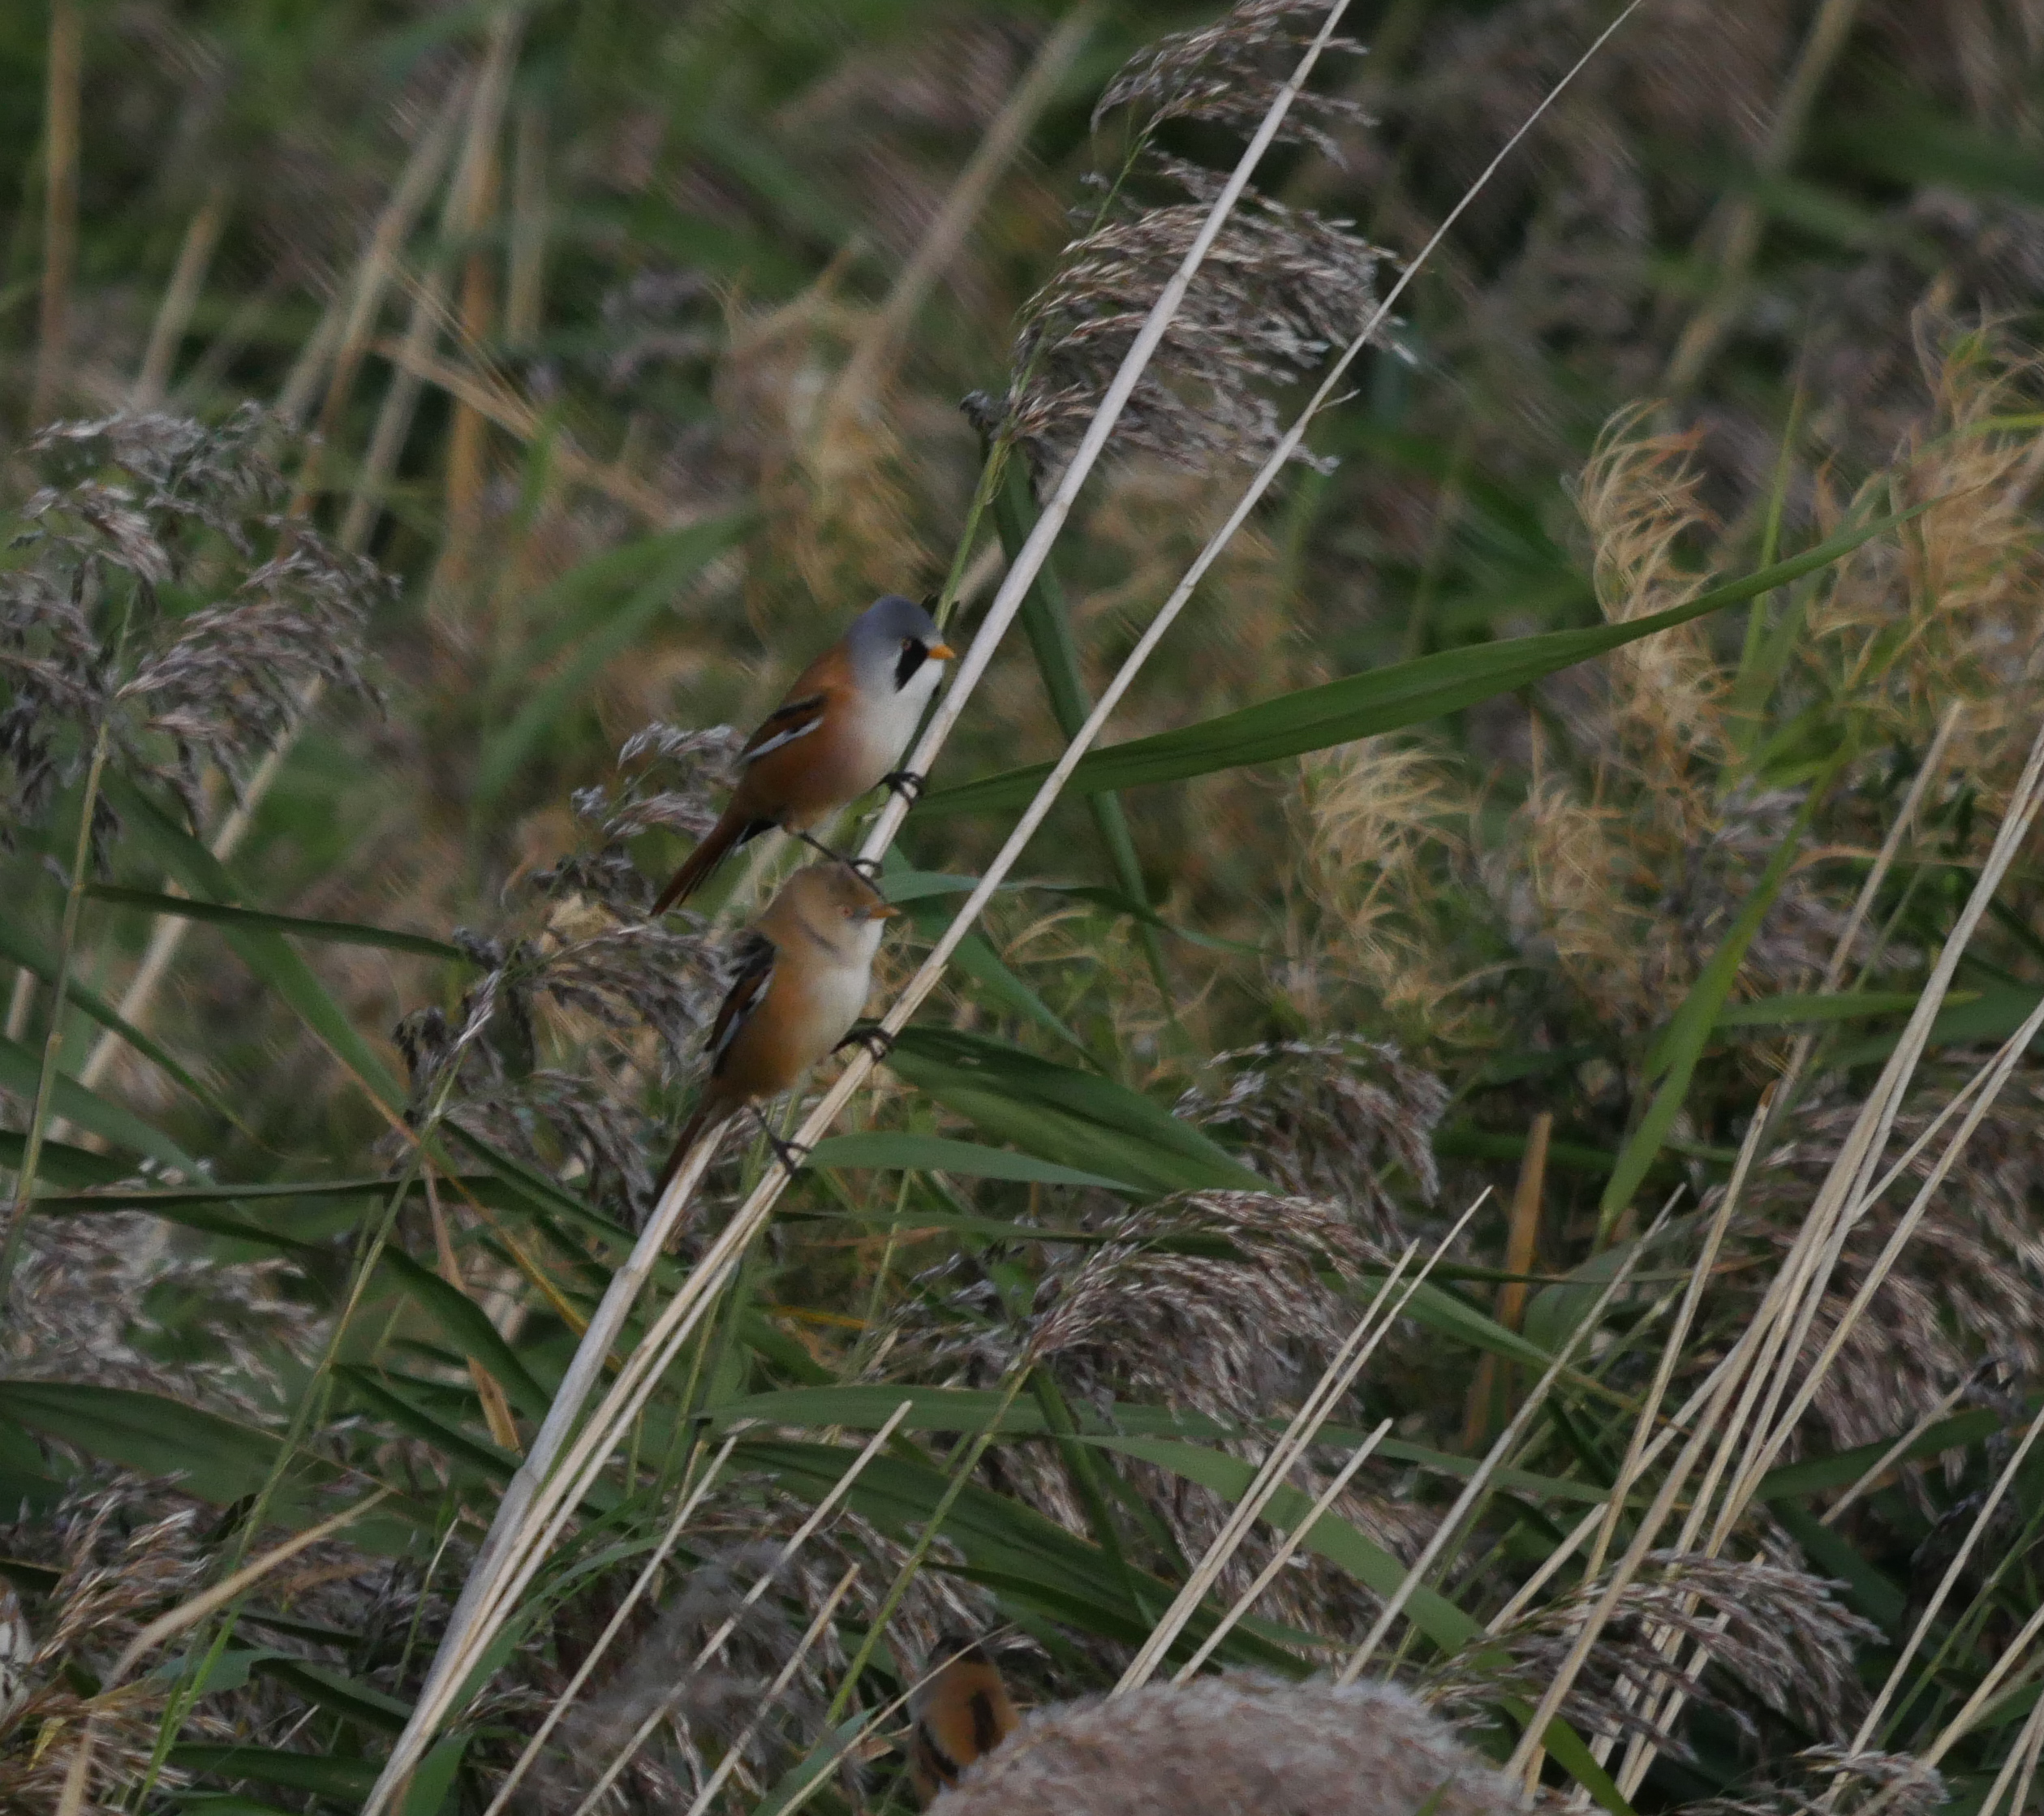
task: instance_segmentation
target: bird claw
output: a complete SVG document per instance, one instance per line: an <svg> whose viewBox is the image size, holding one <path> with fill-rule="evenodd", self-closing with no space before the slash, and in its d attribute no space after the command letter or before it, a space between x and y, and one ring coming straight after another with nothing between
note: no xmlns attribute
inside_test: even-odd
<svg viewBox="0 0 2044 1816"><path fill-rule="evenodd" d="M881 785L901 796L911 807L918 802L927 784L927 778L923 773L906 769L899 769L888 773L880 779Z"/></svg>
<svg viewBox="0 0 2044 1816"><path fill-rule="evenodd" d="M837 1043L837 1052L854 1046L862 1047L877 1062L884 1061L889 1056L897 1040L895 1035L878 1026L853 1030Z"/></svg>
<svg viewBox="0 0 2044 1816"><path fill-rule="evenodd" d="M792 1177L803 1171L811 1150L807 1147L781 1137L772 1128L764 1113L755 1106L755 1114L761 1134L781 1163Z"/></svg>
<svg viewBox="0 0 2044 1816"><path fill-rule="evenodd" d="M842 860L854 873L870 884L877 884L884 873L882 862L876 859L863 857L849 857Z"/></svg>

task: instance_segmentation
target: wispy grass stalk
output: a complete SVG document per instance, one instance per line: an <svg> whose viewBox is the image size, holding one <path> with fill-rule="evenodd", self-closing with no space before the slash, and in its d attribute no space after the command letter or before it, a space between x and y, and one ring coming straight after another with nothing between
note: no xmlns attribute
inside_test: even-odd
<svg viewBox="0 0 2044 1816"><path fill-rule="evenodd" d="M1466 1210L1401 1289L1401 1277L1416 1250L1409 1247L1401 1254L1355 1327L1336 1352L1286 1428L1276 1440L1168 1608L1155 1624L1110 1694L1123 1696L1147 1684L1297 1462L1303 1457L1409 1302L1488 1196L1487 1192Z"/></svg>
<svg viewBox="0 0 2044 1816"><path fill-rule="evenodd" d="M1190 1681L1284 1570L1302 1545L1309 1540L1318 1525L1392 1428L1394 1421L1387 1418L1371 1431L1285 1536L1248 1586L1216 1623L1213 1629L1172 1679L1176 1685Z"/></svg>

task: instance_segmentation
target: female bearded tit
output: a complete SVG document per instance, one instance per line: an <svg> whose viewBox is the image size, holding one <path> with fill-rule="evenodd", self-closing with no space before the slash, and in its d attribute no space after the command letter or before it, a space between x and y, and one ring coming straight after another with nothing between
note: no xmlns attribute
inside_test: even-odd
<svg viewBox="0 0 2044 1816"><path fill-rule="evenodd" d="M774 826L807 839L814 827L884 781L913 797L922 779L895 769L940 681L945 661L954 656L926 610L902 596L880 597L855 620L842 638L803 669L782 703L760 726L739 754L742 777L723 814L662 891L652 911L655 917L686 899L729 852Z"/></svg>
<svg viewBox="0 0 2044 1816"><path fill-rule="evenodd" d="M698 1107L678 1139L659 1182L663 1190L695 1143L742 1109L791 1088L812 1065L846 1042L870 994L871 966L886 919L898 912L846 863L834 860L809 866L791 876L742 941L739 970L714 1019L709 1039L710 1070ZM790 1166L799 1164L777 1140L775 1149Z"/></svg>

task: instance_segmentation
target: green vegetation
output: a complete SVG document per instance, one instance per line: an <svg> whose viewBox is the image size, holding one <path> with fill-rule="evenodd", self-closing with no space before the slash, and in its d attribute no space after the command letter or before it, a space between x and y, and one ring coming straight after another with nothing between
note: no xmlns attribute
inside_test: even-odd
<svg viewBox="0 0 2044 1816"><path fill-rule="evenodd" d="M2044 1387L2044 878L2030 835L2044 795L2044 386L2033 351L2044 286L2044 39L1990 0L1646 1L1572 75L1616 11L1588 0L1357 0L1295 101L1280 89L1327 16L1314 4L776 7L58 0L0 15L0 157L15 173L0 281L0 1807L31 1812L906 1809L902 1706L950 1634L987 1637L1024 1702L1218 1667L1408 1682L1514 1775L1607 1810L2023 1810L2043 1749ZM833 836L876 854L896 903L872 1006L899 1040L827 1069L779 1125L814 1147L794 1177L749 1127L658 1190L741 926L801 854L766 838L674 915L645 910L724 796L734 738L876 593L933 597L971 688L918 803L865 803ZM1209 222L1219 235L1175 303L1158 299ZM1040 793L1106 698L1095 747Z"/></svg>

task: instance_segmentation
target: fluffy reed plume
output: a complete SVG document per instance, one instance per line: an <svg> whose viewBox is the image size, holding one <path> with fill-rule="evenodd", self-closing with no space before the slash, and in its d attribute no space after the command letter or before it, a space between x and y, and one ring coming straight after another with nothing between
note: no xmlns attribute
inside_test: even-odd
<svg viewBox="0 0 2044 1816"><path fill-rule="evenodd" d="M1338 1287L1383 1264L1383 1250L1359 1233L1346 1206L1305 1198L1204 1190L1137 1211L1117 1211L1086 1220L1107 1241L1056 1259L1039 1284L1029 1315L1010 1325L991 1285L954 1285L949 1268L926 1277L917 1302L901 1315L884 1353L889 1378L987 1388L1026 1357L1048 1372L1068 1401L1111 1422L1117 1400L1171 1407L1237 1428L1259 1427L1293 1407L1355 1324L1356 1306ZM1260 1611L1336 1638L1366 1620L1375 1599L1349 1574L1307 1556L1276 1583ZM1056 1453L1040 1444L1010 1444L991 1449L983 1466L989 1480L1074 1530L1087 1521ZM1229 1501L1145 1464L1116 1460L1137 1492L1160 1513L1181 1552L1199 1556L1227 1518ZM1414 1549L1425 1517L1389 1496L1357 1486L1335 1504L1338 1513L1396 1552ZM1246 1586L1270 1554L1271 1539L1260 1528L1232 1557L1220 1581L1229 1593ZM1267 1444L1262 1436L1228 1444L1237 1454L1261 1459ZM1298 1486L1317 1491L1319 1466L1302 1465Z"/></svg>
<svg viewBox="0 0 2044 1816"><path fill-rule="evenodd" d="M1130 106L1151 127L1173 119L1201 120L1223 126L1246 137L1256 130L1276 97L1283 80L1319 32L1327 11L1319 0L1245 0L1211 25L1168 35L1129 62L1104 89L1093 112L1094 127L1117 107ZM1366 113L1352 97L1307 90L1297 97L1280 131L1283 140L1311 145L1337 164L1343 156L1334 128L1368 124ZM1331 38L1328 49L1360 56L1364 47L1351 38Z"/></svg>
<svg viewBox="0 0 2044 1816"><path fill-rule="evenodd" d="M1607 622L1623 622L1682 605L1706 589L1712 576L1680 564L1679 553L1711 524L1699 501L1703 476L1693 459L1698 434L1650 434L1643 428L1655 407L1642 403L1621 411L1604 426L1580 477L1575 501L1592 544L1594 579L1599 603ZM1692 622L1622 647L1600 665L1609 690L1608 721L1599 730L1608 761L1624 763L1652 792L1647 798L1686 806L1698 783L1693 764L1715 764L1727 751L1721 714L1726 686L1702 624Z"/></svg>
<svg viewBox="0 0 2044 1816"><path fill-rule="evenodd" d="M1862 1698L1857 1672L1857 1649L1881 1635L1833 1597L1834 1584L1779 1565L1661 1551L1649 1554L1623 1591L1616 1610L1601 1633L1561 1712L1583 1732L1603 1735L1642 1734L1675 1758L1691 1757L1679 1728L1668 1732L1651 1718L1671 1689L1686 1689L1690 1704L1712 1707L1753 1733L1755 1707L1790 1718L1805 1731L1842 1734ZM1603 1576L1533 1610L1438 1669L1428 1680L1429 1696L1448 1704L1479 1704L1507 1691L1537 1698L1555 1675L1609 1581ZM1693 1686L1685 1675L1692 1642L1707 1643L1711 1664ZM1670 1658L1657 1642L1671 1634L1686 1642Z"/></svg>
<svg viewBox="0 0 2044 1816"><path fill-rule="evenodd" d="M1300 799L1309 864L1302 868L1302 888L1319 912L1325 929L1312 949L1315 970L1362 989L1394 1020L1451 1038L1465 1027L1479 1033L1484 1011L1441 918L1443 883L1467 867L1468 846L1452 828L1475 811L1476 800L1455 766L1427 742L1380 737L1360 740L1303 761Z"/></svg>
<svg viewBox="0 0 2044 1816"><path fill-rule="evenodd" d="M1294 1684L1232 1673L1177 1685L1154 1682L1115 1701L1085 1701L1039 1710L1026 1716L1020 1729L930 1805L933 1816L1226 1816L1249 1811L1310 1810L1319 1816L1502 1816L1519 1806L1512 1788L1409 1693L1384 1682Z"/></svg>
<svg viewBox="0 0 2044 1816"><path fill-rule="evenodd" d="M1431 1140L1448 1101L1448 1089L1435 1075L1405 1061L1395 1046L1337 1035L1318 1042L1278 1042L1217 1054L1210 1063L1227 1081L1213 1097L1194 1087L1181 1096L1177 1113L1189 1121L1219 1129L1287 1194L1344 1207L1367 1239L1387 1249L1405 1241L1408 1234L1385 1178L1398 1175L1422 1202L1433 1203L1440 1183Z"/></svg>
<svg viewBox="0 0 2044 1816"><path fill-rule="evenodd" d="M4 1345L9 1375L17 1378L62 1380L152 1392L244 1418L266 1419L279 1410L279 1362L311 1355L325 1326L325 1315L300 1297L298 1270L282 1260L230 1261L169 1241L163 1224L141 1213L114 1211L28 1219L8 1298Z"/></svg>
<svg viewBox="0 0 2044 1816"><path fill-rule="evenodd" d="M1880 1810L1898 1816L1926 1816L1948 1801L1949 1793L1941 1774L1908 1754L1855 1752L1833 1745L1818 1745L1792 1757L1788 1775L1744 1788L1736 1795L1684 1805L1684 1816L1817 1816L1818 1812L1848 1816L1878 1801Z"/></svg>
<svg viewBox="0 0 2044 1816"><path fill-rule="evenodd" d="M93 1796L115 1800L140 1780L154 1753L159 1721L174 1685L169 1680L142 1675L110 1693L94 1694L92 1687L142 1628L203 1582L211 1562L199 1510L161 1485L124 1478L106 1486L81 1487L49 1516L4 1528L9 1554L56 1568L60 1575L28 1624L10 1591L14 1615L6 1638L24 1646L10 1661L13 1689L0 1713L0 1806L24 1816L52 1816L88 1713L97 1715ZM191 1739L225 1737L232 1729L217 1706L202 1702L187 1715L184 1732ZM157 1781L168 1788L187 1784L189 1776L172 1769Z"/></svg>
<svg viewBox="0 0 2044 1816"><path fill-rule="evenodd" d="M1198 232L1220 182L1210 171L1157 151L1151 135L1165 121L1202 120L1241 133L1253 131L1282 85L1275 65L1289 71L1326 16L1317 0L1245 0L1211 27L1173 36L1130 63L1105 92L1094 118L1126 105L1142 116L1135 151L1101 205L1078 215L1087 229L1065 247L1055 273L1023 310L1005 397L970 397L966 407L984 431L1007 434L1024 447L1039 473L1055 467L1083 432L1149 310ZM1198 468L1232 458L1260 464L1279 439L1282 428L1267 390L1302 380L1356 332L1371 309L1380 251L1354 235L1351 226L1250 192L1227 222L1116 429L1117 445ZM1293 105L1283 136L1336 154L1330 125L1360 120L1360 110L1345 99L1308 94ZM1329 49L1360 49L1339 39Z"/></svg>
<svg viewBox="0 0 2044 1816"><path fill-rule="evenodd" d="M247 406L218 428L167 415L124 415L51 426L28 444L25 457L41 483L18 511L24 527L0 587L0 665L7 674L8 702L0 717L0 762L8 820L34 822L80 767L98 726L106 726L114 767L176 791L195 824L204 817L202 785L209 766L233 785L302 715L306 690L318 682L360 686L361 626L388 584L371 564L337 552L301 523L281 516L285 484L277 463L278 432L258 409ZM102 796L94 832L102 843L118 822Z"/></svg>
<svg viewBox="0 0 2044 1816"><path fill-rule="evenodd" d="M2044 1087L2017 1077L1988 1113L1863 1316L1851 1330L1809 1408L1831 1449L1891 1440L1988 1357L2025 1379L2044 1365L2044 1322L2039 1315L2044 1248L2037 1234L2037 1181L2044 1173ZM1735 1238L1764 1257L1785 1253L1858 1110L1853 1101L1821 1100L1796 1114L1780 1146L1750 1177L1735 1217ZM1804 1348L1806 1359L1824 1347L1943 1146L1935 1138L1892 1189L1853 1225ZM1712 1286L1706 1311L1729 1329L1750 1316L1770 1269L1727 1273ZM1888 1151L1891 1162L1921 1134L1947 1094L1929 1087L1905 1105L1896 1120ZM1818 1436L1805 1427L1791 1444L1805 1449Z"/></svg>
<svg viewBox="0 0 2044 1816"><path fill-rule="evenodd" d="M1809 626L1819 643L1809 660L1843 667L1846 685L1898 742L1915 738L1952 702L1966 703L1950 760L1996 800L2013 778L2044 695L2044 658L2035 601L2044 579L2044 543L2036 530L2036 505L2044 470L2044 434L2033 426L2044 382L2044 367L1990 333L1934 333L1926 321L1919 351L1925 403L1883 480L1879 501L1891 508L1929 502L1907 535L1871 546L1841 570L1836 583L1814 601Z"/></svg>

